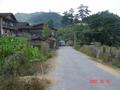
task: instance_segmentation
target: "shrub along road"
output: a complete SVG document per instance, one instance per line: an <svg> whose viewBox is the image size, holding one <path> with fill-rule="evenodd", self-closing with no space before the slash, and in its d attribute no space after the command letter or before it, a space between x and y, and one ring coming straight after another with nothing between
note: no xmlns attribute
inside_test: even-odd
<svg viewBox="0 0 120 90"><path fill-rule="evenodd" d="M107 71L97 67L96 63L91 60L90 59L89 57L75 50L71 47L61 47L58 51L57 64L55 69L52 74L56 81L56 82L51 89L52 90L120 90L120 75L117 75L117 76L111 73L107 72Z"/></svg>

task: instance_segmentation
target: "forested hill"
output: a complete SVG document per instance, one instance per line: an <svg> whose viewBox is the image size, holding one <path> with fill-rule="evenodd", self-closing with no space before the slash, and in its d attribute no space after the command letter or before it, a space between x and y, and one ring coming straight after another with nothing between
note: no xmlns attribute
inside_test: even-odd
<svg viewBox="0 0 120 90"><path fill-rule="evenodd" d="M15 15L18 21L23 22L29 22L30 24L34 24L45 23L49 22L51 19L53 21L53 25L57 28L60 28L61 26L61 22L62 16L60 14L53 12L37 12L28 14L24 13L16 13Z"/></svg>

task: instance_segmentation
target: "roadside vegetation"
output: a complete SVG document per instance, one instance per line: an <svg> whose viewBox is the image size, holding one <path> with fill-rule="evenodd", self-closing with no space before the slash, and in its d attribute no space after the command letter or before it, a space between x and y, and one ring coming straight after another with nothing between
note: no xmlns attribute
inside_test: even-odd
<svg viewBox="0 0 120 90"><path fill-rule="evenodd" d="M120 48L115 47L111 47L103 45L102 46L100 45L101 46L93 45L84 45L80 46L76 46L75 48L79 51L80 51L88 55L89 56L94 57L92 58L97 58L94 60L96 60L101 63L102 63L115 67L120 68Z"/></svg>
<svg viewBox="0 0 120 90"><path fill-rule="evenodd" d="M64 15L62 21L63 26L64 24L64 28L60 29L58 35L60 40L65 40L66 42L70 40L73 41L73 44L76 49L86 54L95 58L98 58L100 62L104 63L120 68L120 17L117 15L110 12L106 10L106 11L99 12L95 14L91 15L90 14L91 11L89 10L88 6L86 6L82 4L78 9L78 10L77 14L74 9L70 9L70 10L63 13Z"/></svg>
<svg viewBox="0 0 120 90"><path fill-rule="evenodd" d="M25 38L15 37L6 37L2 36L4 37L0 37L0 73L0 90L46 90L50 84L52 82L47 78L43 76L48 72L48 70L50 67L48 60L50 58L54 55L54 51L52 50L50 50L48 43L44 42L40 43L41 44L37 47L33 47Z"/></svg>

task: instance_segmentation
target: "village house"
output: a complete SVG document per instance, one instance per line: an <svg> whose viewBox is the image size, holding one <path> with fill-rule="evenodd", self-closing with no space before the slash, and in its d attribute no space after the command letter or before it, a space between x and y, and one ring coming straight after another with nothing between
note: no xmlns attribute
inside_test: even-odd
<svg viewBox="0 0 120 90"><path fill-rule="evenodd" d="M6 36L10 35L15 36L17 32L16 22L17 23L18 22L15 17L12 13L0 13L0 35L6 35Z"/></svg>
<svg viewBox="0 0 120 90"><path fill-rule="evenodd" d="M39 45L41 41L46 41L44 40L48 41L48 42L50 46L50 48L52 48L56 47L56 43L57 45L56 40L57 42L56 38L57 34L57 29L54 28L49 26L48 27L49 31L48 29L48 36L45 36L43 33L45 24L41 23L42 24L32 25L28 24L30 23L24 22L18 22L14 15L11 13L0 13L0 35L7 36L12 36L25 37L30 41L33 46L35 46Z"/></svg>
<svg viewBox="0 0 120 90"><path fill-rule="evenodd" d="M29 34L31 36L28 38L32 45L35 46L39 45L41 41L44 41L45 40L42 33L43 27L44 24L41 24L38 26L35 25L33 26L30 25L18 28L19 36L23 36L25 33L25 36Z"/></svg>
<svg viewBox="0 0 120 90"><path fill-rule="evenodd" d="M45 28L44 28L45 27L45 24L41 23L41 24L34 25L33 28L36 28L36 30L34 32L32 31L33 34L35 34L36 37L32 39L35 42L36 41L37 42L38 40L45 40L48 41L50 48L55 48L57 44L57 40L56 39L57 38L57 29L53 28L53 27L47 26L48 27L48 36L46 36L43 33ZM38 28L38 32L36 32ZM39 35L36 35L36 34L39 34ZM36 33L35 32L36 32Z"/></svg>

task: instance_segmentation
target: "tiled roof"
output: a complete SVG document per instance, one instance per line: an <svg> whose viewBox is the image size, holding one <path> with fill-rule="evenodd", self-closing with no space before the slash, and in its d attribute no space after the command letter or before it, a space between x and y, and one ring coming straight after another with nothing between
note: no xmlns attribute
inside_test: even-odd
<svg viewBox="0 0 120 90"><path fill-rule="evenodd" d="M17 22L16 18L15 17L12 13L0 13L0 17L2 17L6 19L12 20ZM14 19L9 19L8 16L10 16Z"/></svg>

